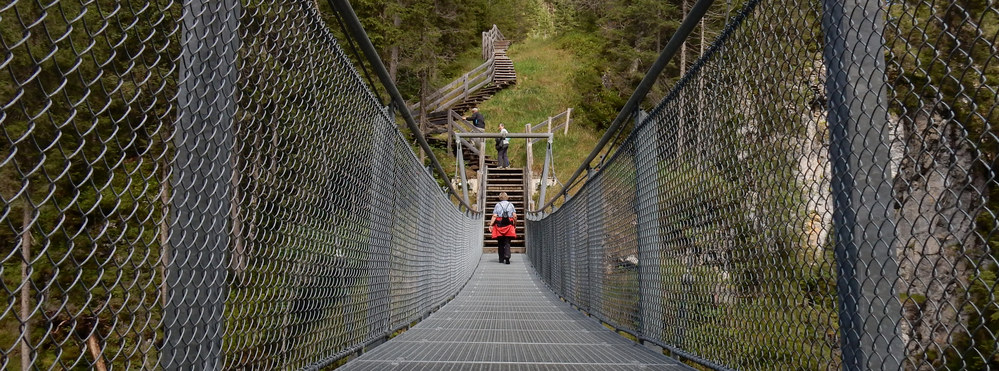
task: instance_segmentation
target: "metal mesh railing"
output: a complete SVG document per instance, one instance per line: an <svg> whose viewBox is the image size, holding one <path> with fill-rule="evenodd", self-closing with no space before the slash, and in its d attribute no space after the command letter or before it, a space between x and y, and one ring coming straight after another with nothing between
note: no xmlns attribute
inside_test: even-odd
<svg viewBox="0 0 999 371"><path fill-rule="evenodd" d="M997 39L999 12L994 1L748 1L713 46L648 116L640 114L634 129L609 162L558 210L528 217L528 254L539 274L557 292L592 315L708 367L747 369L999 369L998 245L999 184L995 178L999 139L993 124L999 121Z"/></svg>
<svg viewBox="0 0 999 371"><path fill-rule="evenodd" d="M3 46L0 77L0 297L0 369L294 369L326 365L421 318L455 294L469 278L482 251L481 215L460 211L410 149L391 116L370 91L321 20L313 2L290 0L95 1L12 1L0 6L0 36Z"/></svg>

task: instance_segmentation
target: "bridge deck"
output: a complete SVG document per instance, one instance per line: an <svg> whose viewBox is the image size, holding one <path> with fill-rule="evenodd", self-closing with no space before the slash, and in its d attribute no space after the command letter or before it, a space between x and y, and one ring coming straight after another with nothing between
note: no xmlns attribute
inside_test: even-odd
<svg viewBox="0 0 999 371"><path fill-rule="evenodd" d="M566 304L547 288L529 268L523 254L514 254L510 265L498 264L495 254L485 254L471 280L458 296L435 313L406 332L341 367L345 370L644 370L691 370L687 366L620 336Z"/></svg>

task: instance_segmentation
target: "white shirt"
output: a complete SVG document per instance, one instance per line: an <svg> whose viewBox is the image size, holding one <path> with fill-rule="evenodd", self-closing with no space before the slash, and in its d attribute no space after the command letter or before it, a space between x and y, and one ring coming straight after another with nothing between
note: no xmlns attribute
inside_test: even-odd
<svg viewBox="0 0 999 371"><path fill-rule="evenodd" d="M507 201L500 201L495 205L493 214L502 217L503 215L503 211L507 211L510 218L515 214L515 207L511 202Z"/></svg>

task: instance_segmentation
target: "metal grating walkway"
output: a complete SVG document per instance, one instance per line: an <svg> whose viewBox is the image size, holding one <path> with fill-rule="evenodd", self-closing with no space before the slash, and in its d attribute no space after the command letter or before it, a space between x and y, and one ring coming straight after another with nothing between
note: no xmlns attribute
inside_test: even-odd
<svg viewBox="0 0 999 371"><path fill-rule="evenodd" d="M343 370L691 370L687 366L618 335L565 303L547 288L528 267L523 254L514 254L510 265L498 264L495 254L484 254L471 280L458 296L435 313L406 332L339 368Z"/></svg>

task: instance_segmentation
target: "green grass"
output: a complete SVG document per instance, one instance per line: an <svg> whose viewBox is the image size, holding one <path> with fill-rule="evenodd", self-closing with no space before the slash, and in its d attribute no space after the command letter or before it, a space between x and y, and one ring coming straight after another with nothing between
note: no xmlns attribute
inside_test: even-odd
<svg viewBox="0 0 999 371"><path fill-rule="evenodd" d="M499 123L503 123L511 133L525 132L525 124L537 124L572 107L582 99L580 93L572 88L571 77L578 69L575 55L558 47L557 42L539 39L528 39L513 44L508 52L517 72L517 84L501 91L480 105L480 110L486 118L488 132L497 132ZM558 130L553 141L553 161L556 177L562 181L566 181L590 152L600 136L591 131L592 124L574 120L567 135ZM523 167L526 163L526 140L514 139L508 151L512 167ZM448 69L456 77L482 63L476 51L463 54L455 64L458 68ZM533 146L534 160L532 167L536 178L540 178L545 156L545 141L538 141ZM436 153L446 171L451 172L455 169L455 159L450 156L442 156L443 150ZM491 156L497 156L491 142L486 151ZM557 187L548 191L550 196L557 191ZM468 176L473 177L475 172L467 171Z"/></svg>

